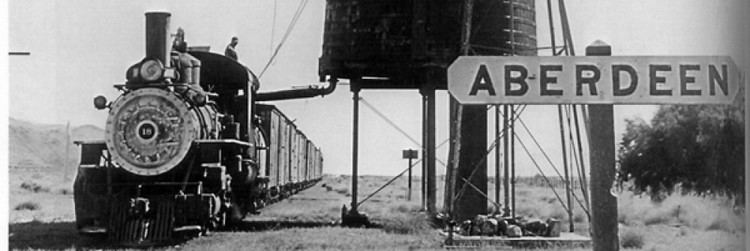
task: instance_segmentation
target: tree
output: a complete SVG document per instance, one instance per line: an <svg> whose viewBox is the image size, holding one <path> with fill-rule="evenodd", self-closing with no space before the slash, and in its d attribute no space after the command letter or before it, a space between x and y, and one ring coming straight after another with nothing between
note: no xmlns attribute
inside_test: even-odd
<svg viewBox="0 0 750 251"><path fill-rule="evenodd" d="M641 119L627 120L627 127L618 150L619 164L618 178L619 182L632 181L634 192L646 192L654 199L664 198L665 195L671 194L678 185L685 192L694 192L700 195L727 195L744 202L744 128L743 105L677 105L661 106L649 125Z"/></svg>

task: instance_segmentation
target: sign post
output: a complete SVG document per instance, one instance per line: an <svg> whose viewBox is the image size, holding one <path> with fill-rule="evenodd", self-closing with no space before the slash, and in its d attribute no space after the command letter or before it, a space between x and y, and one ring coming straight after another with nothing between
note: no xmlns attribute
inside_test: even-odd
<svg viewBox="0 0 750 251"><path fill-rule="evenodd" d="M406 149L402 151L402 156L404 159L408 159L408 189L407 200L411 202L412 186L412 161L414 158L418 158L418 151L416 150L410 149Z"/></svg>
<svg viewBox="0 0 750 251"><path fill-rule="evenodd" d="M593 243L593 250L619 250L617 213L617 198L609 192L615 179L615 141L614 128L613 105L609 104L595 104L589 105L590 131L590 162L591 192L591 232ZM600 41L596 42L586 48L586 56L611 56L611 46Z"/></svg>
<svg viewBox="0 0 750 251"><path fill-rule="evenodd" d="M555 57L551 56L533 57L461 56L448 69L448 91L461 105L482 104L589 104L590 140L591 229L594 250L618 250L617 199L610 191L615 178L615 139L613 121L613 104L731 104L744 93L739 91L744 83L739 70L730 57L724 56L611 56L611 47L603 42L598 41L586 48L586 57Z"/></svg>

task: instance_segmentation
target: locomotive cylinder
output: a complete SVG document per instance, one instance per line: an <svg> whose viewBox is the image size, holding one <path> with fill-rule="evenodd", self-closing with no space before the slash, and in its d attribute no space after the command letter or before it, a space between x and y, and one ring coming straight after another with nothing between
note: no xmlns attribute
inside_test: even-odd
<svg viewBox="0 0 750 251"><path fill-rule="evenodd" d="M169 38L169 27L171 14L167 12L148 12L145 14L146 18L146 58L152 58L160 60L164 65L166 67L170 67L170 63L168 59L170 47Z"/></svg>

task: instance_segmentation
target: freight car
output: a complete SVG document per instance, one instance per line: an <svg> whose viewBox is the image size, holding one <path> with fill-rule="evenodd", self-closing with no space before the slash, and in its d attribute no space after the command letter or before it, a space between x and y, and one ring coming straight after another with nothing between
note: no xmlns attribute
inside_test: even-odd
<svg viewBox="0 0 750 251"><path fill-rule="evenodd" d="M312 141L308 140L304 134L294 125L292 121L273 105L259 104L257 108L262 121L261 130L264 134L264 148L266 149L264 171L269 178L268 182L270 202L277 201L295 192L306 188L321 178L323 159L320 149L316 147Z"/></svg>
<svg viewBox="0 0 750 251"><path fill-rule="evenodd" d="M269 203L275 202L312 185L321 178L323 163L321 151L275 106L257 102L311 97L330 93L335 89L336 79L331 80L327 88L294 89L272 92L257 92L260 84L256 76L243 65L225 56L204 51L189 51L184 40L184 32L179 28L171 47L168 40L170 14L165 12L146 13L146 58L126 70L127 83L115 86L122 93L111 103L102 96L95 97L94 104L97 109L108 109L104 141L77 142L81 147L81 159L74 185L74 197L77 228L81 234L106 237L109 241L126 244L149 244L173 240L179 236L191 236L230 225Z"/></svg>

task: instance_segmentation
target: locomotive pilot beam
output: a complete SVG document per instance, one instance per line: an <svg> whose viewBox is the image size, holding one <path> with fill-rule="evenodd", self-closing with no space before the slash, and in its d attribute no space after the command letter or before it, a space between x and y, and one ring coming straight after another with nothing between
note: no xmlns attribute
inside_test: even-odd
<svg viewBox="0 0 750 251"><path fill-rule="evenodd" d="M334 78L328 88L314 88L258 93L259 81L251 71L236 61L221 55L203 51L188 51L183 30L179 28L171 47L168 40L170 12L146 13L146 57L126 70L126 84L115 85L122 93L112 103L102 96L94 97L94 107L100 110L108 109L104 140L81 142L81 159L74 187L74 197L77 228L81 234L102 236L113 242L138 245L155 244L173 240L181 236L193 236L230 225L270 203L281 200L316 183L322 177L322 152L294 124L272 105L257 103L259 96L268 101L311 97L331 93L336 85Z"/></svg>

